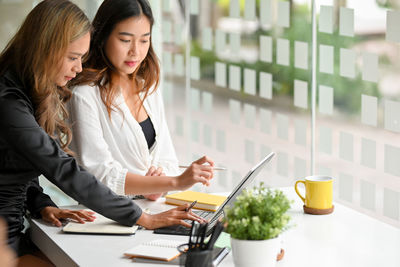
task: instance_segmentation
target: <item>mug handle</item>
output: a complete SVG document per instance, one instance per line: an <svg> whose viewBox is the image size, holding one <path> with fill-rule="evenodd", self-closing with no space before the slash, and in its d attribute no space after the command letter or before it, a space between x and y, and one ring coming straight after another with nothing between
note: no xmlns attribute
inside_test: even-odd
<svg viewBox="0 0 400 267"><path fill-rule="evenodd" d="M295 190L297 194L301 199L303 202L304 203L305 203L305 199L299 192L297 187L298 183L303 183L305 187L305 181L301 180L297 181L296 180L295 186Z"/></svg>

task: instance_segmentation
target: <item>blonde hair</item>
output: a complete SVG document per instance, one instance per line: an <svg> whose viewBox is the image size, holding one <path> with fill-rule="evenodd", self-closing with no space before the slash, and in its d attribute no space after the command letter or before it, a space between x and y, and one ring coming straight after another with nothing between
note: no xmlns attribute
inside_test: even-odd
<svg viewBox="0 0 400 267"><path fill-rule="evenodd" d="M71 153L68 146L72 138L71 130L64 121L68 116L68 114L64 104L70 99L71 93L67 87L60 87L55 84L54 79L62 63L70 43L78 39L91 31L91 26L90 22L82 10L70 1L62 0L44 0L35 7L28 15L18 31L8 44L0 56L0 73L3 73L11 66L20 78L32 98L35 108L35 117L39 124L48 134L54 138L58 138L64 151Z"/></svg>

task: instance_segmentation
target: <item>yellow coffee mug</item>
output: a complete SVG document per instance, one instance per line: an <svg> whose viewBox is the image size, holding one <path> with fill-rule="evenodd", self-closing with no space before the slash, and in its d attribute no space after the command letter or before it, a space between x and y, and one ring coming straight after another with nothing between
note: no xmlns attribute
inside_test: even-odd
<svg viewBox="0 0 400 267"><path fill-rule="evenodd" d="M306 207L316 209L328 209L332 208L332 184L333 180L332 177L326 176L317 175L315 176L309 176L304 179L306 180L300 180L295 183L295 190L298 195L304 203ZM305 198L300 194L297 187L299 183L303 183L305 186Z"/></svg>

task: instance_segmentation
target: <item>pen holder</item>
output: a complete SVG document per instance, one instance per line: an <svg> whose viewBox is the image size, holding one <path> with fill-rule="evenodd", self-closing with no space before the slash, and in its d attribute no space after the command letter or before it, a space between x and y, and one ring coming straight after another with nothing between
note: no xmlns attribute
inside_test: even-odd
<svg viewBox="0 0 400 267"><path fill-rule="evenodd" d="M178 250L182 253L180 257L179 258L180 266L189 267L212 267L213 265L212 266L213 255L212 250L188 250L188 244L183 244L179 246L178 245Z"/></svg>

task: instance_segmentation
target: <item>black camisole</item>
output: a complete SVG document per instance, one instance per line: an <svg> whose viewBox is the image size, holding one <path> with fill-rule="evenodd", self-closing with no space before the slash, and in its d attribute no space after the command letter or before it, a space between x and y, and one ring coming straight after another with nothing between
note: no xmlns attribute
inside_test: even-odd
<svg viewBox="0 0 400 267"><path fill-rule="evenodd" d="M139 123L142 129L147 142L148 148L150 149L153 145L155 141L155 135L156 135L154 127L152 122L149 116L148 115L147 119Z"/></svg>

